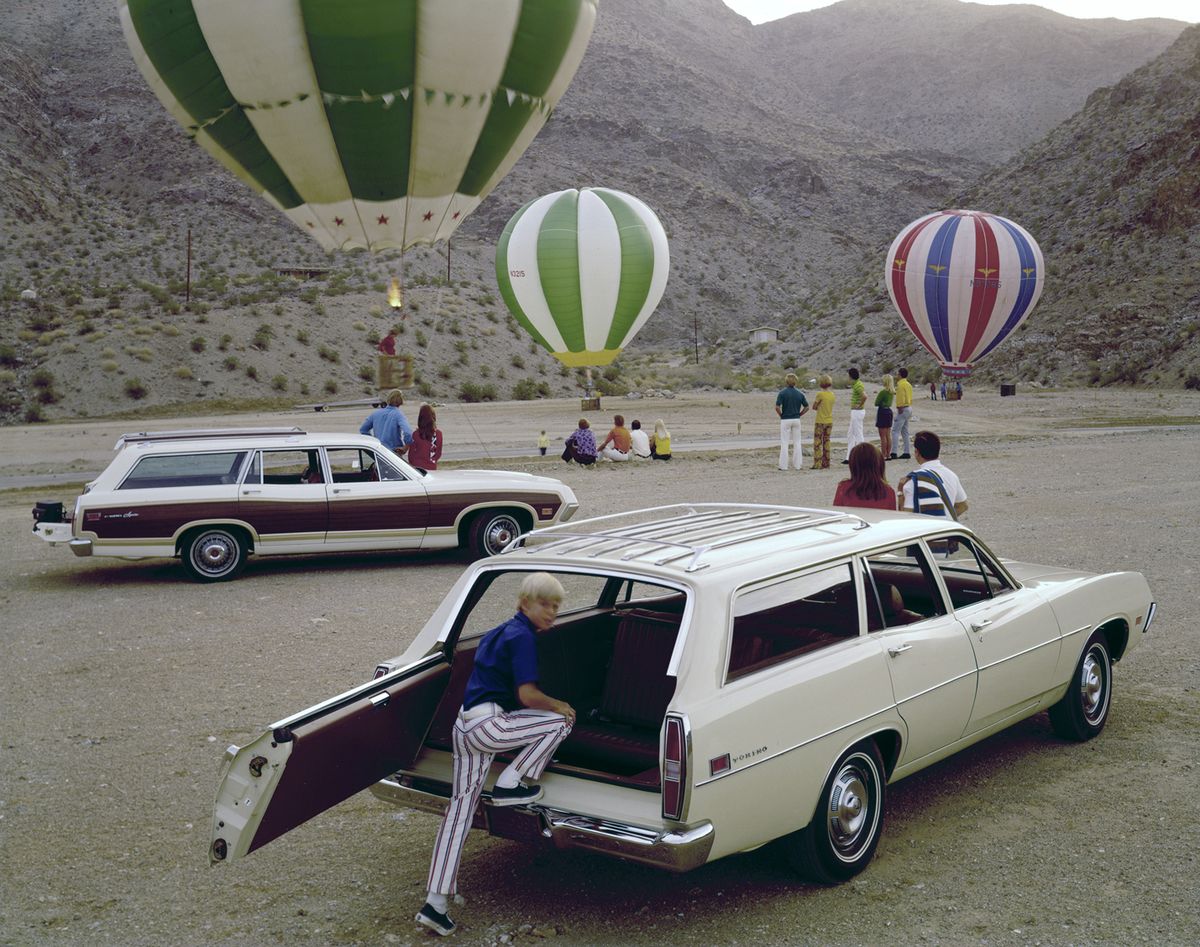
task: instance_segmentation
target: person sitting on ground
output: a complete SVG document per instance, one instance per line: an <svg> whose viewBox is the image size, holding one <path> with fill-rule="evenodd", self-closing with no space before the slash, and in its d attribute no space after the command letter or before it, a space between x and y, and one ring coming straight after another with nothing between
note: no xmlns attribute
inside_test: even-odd
<svg viewBox="0 0 1200 947"><path fill-rule="evenodd" d="M419 409L417 429L413 433L407 456L409 463L418 468L426 470L435 470L443 451L443 434L436 426L436 415L432 406L424 402Z"/></svg>
<svg viewBox="0 0 1200 947"><path fill-rule="evenodd" d="M376 437L383 445L398 455L403 455L412 437L412 430L400 406L404 403L403 393L397 388L388 393L385 405L372 412L360 426L359 433Z"/></svg>
<svg viewBox="0 0 1200 947"><path fill-rule="evenodd" d="M586 418L581 418L575 431L566 438L562 459L568 463L574 461L584 466L589 466L595 463L597 458L597 449L594 434L590 430L590 425Z"/></svg>
<svg viewBox="0 0 1200 947"><path fill-rule="evenodd" d="M671 439L670 434L662 418L655 421L654 435L651 440L651 458L666 461L671 459Z"/></svg>
<svg viewBox="0 0 1200 947"><path fill-rule="evenodd" d="M630 432L625 426L625 421L623 415L614 415L614 425L598 448L599 455L610 461L628 461L631 456L631 448L632 444Z"/></svg>
<svg viewBox="0 0 1200 947"><path fill-rule="evenodd" d="M631 424L631 429L630 434L632 455L637 458L646 459L651 458L651 452L650 439L647 433L642 429L640 420L634 419Z"/></svg>
<svg viewBox="0 0 1200 947"><path fill-rule="evenodd" d="M885 464L882 454L875 445L866 442L856 445L851 451L849 461L850 478L840 481L832 505L890 510L896 509L896 493L885 478Z"/></svg>
<svg viewBox="0 0 1200 947"><path fill-rule="evenodd" d="M934 432L920 431L912 438L918 467L898 483L897 491L900 495L899 510L938 516L950 515L956 519L968 510L967 496L958 476L940 461L940 439ZM915 497L914 503L914 484L919 484ZM953 511L948 514L947 501Z"/></svg>

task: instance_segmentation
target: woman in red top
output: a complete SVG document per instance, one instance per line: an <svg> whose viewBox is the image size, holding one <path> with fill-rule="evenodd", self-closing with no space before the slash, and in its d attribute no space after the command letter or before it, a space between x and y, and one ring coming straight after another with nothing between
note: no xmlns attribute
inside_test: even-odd
<svg viewBox="0 0 1200 947"><path fill-rule="evenodd" d="M431 405L425 403L420 406L417 426L413 433L406 457L410 465L427 470L436 470L438 461L442 454L443 446L443 434L436 426L436 415Z"/></svg>
<svg viewBox="0 0 1200 947"><path fill-rule="evenodd" d="M896 492L885 479L885 465L882 453L872 444L864 442L854 447L849 454L849 469L851 477L838 483L833 505L896 510Z"/></svg>

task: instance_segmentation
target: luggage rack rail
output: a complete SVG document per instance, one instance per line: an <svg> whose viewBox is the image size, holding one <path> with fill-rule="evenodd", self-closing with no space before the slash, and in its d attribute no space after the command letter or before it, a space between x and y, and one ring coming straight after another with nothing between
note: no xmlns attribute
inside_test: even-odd
<svg viewBox="0 0 1200 947"><path fill-rule="evenodd" d="M164 441L188 441L243 437L287 437L304 435L308 433L305 429L294 426L288 427L202 429L127 433L121 436L114 446L114 451L132 443L150 443Z"/></svg>
<svg viewBox="0 0 1200 947"><path fill-rule="evenodd" d="M505 551L521 549L554 552L560 555L581 554L596 558L621 551L620 562L658 554L652 563L659 566L687 559L686 572L698 571L709 566L702 558L709 552L785 533L840 523L853 523L855 529L867 528L870 523L855 514L822 509L758 504L698 503L668 505L591 518L584 522L590 524L657 514L663 515L651 521L589 532L577 529L578 524L566 524L534 530L514 539Z"/></svg>

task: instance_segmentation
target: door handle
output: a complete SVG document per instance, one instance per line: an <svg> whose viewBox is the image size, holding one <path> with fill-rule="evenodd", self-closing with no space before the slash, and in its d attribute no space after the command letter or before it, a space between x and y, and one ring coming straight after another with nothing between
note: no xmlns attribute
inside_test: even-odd
<svg viewBox="0 0 1200 947"><path fill-rule="evenodd" d="M387 706L390 700L390 694L386 691L382 691L370 697L370 702L374 707L379 708Z"/></svg>
<svg viewBox="0 0 1200 947"><path fill-rule="evenodd" d="M973 631L980 632L992 624L991 619L986 619L976 622L972 622L970 626Z"/></svg>
<svg viewBox="0 0 1200 947"><path fill-rule="evenodd" d="M887 649L890 656L895 657L904 652L912 648L912 643L904 643L906 644L890 646Z"/></svg>
<svg viewBox="0 0 1200 947"><path fill-rule="evenodd" d="M252 495L261 494L262 491L257 489L245 489L242 491L243 495Z"/></svg>
<svg viewBox="0 0 1200 947"><path fill-rule="evenodd" d="M332 493L337 494L346 493L350 492L350 488L342 487L332 487Z"/></svg>

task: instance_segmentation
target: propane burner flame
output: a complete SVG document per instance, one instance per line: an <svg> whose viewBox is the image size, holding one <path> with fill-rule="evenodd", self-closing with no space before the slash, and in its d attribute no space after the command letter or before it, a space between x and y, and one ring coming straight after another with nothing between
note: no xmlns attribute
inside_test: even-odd
<svg viewBox="0 0 1200 947"><path fill-rule="evenodd" d="M402 289L398 278L393 277L390 282L387 294L388 304L394 309L399 309L403 307L403 298Z"/></svg>

